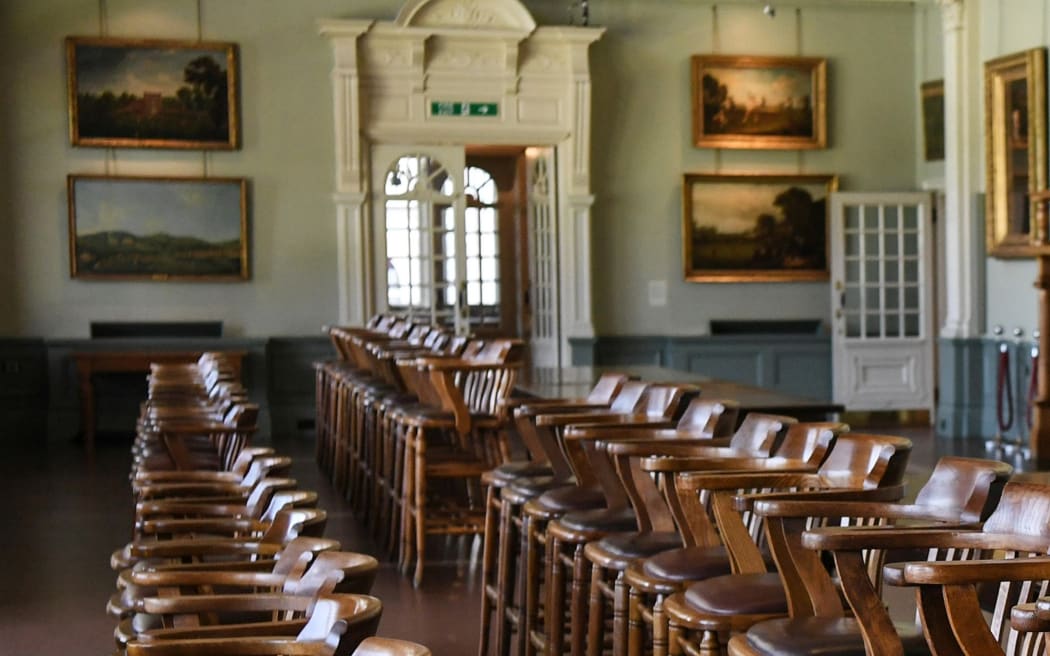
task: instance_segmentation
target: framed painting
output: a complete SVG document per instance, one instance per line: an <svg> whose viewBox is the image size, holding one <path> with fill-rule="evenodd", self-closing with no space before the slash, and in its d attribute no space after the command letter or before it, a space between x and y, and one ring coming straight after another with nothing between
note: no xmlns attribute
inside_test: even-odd
<svg viewBox="0 0 1050 656"><path fill-rule="evenodd" d="M925 161L941 161L945 159L944 142L945 137L944 112L944 80L936 80L922 83L921 88L921 106L923 125L923 135L924 157Z"/></svg>
<svg viewBox="0 0 1050 656"><path fill-rule="evenodd" d="M234 43L163 40L143 40L87 37L68 37L66 41L70 138L73 146L235 150L239 144L237 88L237 49Z"/></svg>
<svg viewBox="0 0 1050 656"><path fill-rule="evenodd" d="M687 173L683 183L683 237L685 280L697 282L774 282L826 280L829 276L827 239L829 194L837 188L837 176L829 175L701 174Z"/></svg>
<svg viewBox="0 0 1050 656"><path fill-rule="evenodd" d="M694 144L699 147L739 149L818 149L826 147L826 58L698 55L692 58L692 107Z"/></svg>
<svg viewBox="0 0 1050 656"><path fill-rule="evenodd" d="M238 281L248 279L247 200L247 181L242 178L183 178L70 175L67 179L69 215L69 249L71 277L86 279L216 281Z"/></svg>
<svg viewBox="0 0 1050 656"><path fill-rule="evenodd" d="M1029 194L1047 189L1047 112L1046 79L1047 50L1040 47L985 62L985 103L986 247L989 255L1002 258L1030 257L1034 255L1035 223L1032 219L1037 213Z"/></svg>

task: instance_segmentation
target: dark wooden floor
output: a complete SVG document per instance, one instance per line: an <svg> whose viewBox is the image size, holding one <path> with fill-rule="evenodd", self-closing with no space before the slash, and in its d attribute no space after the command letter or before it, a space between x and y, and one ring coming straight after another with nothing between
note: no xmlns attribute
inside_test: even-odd
<svg viewBox="0 0 1050 656"><path fill-rule="evenodd" d="M129 438L101 440L93 463L87 462L82 447L74 442L7 446L0 464L0 488L9 503L0 524L0 656L100 655L111 653L113 620L105 614L105 602L114 589L114 574L108 566L109 554L128 540L132 518L130 493L127 479ZM380 634L416 640L429 646L437 656L461 656L476 652L480 605L479 566L480 541L462 539L440 545L445 554L443 563L428 564L426 581L416 590L387 563L383 564L373 592L385 603ZM314 464L312 440L302 438L275 439L276 449L296 458L294 474L302 488L318 490L321 506L329 512L328 536L341 540L345 549L375 553L372 543ZM934 439L928 429L877 429L881 432L907 435L916 443L909 474L920 486L938 456L945 453L984 454L980 443L947 442Z"/></svg>

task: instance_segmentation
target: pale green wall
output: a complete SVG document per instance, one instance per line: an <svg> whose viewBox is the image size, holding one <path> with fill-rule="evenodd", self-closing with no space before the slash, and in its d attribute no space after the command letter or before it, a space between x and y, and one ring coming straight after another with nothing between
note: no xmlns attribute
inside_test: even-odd
<svg viewBox="0 0 1050 656"><path fill-rule="evenodd" d="M767 19L756 2L717 6L718 44L716 48L711 4L684 0L627 0L592 3L596 20L609 30L593 48L594 104L594 256L596 329L599 334L705 334L712 318L831 318L827 283L763 284L697 284L682 281L681 226L681 177L684 172L797 172L838 174L843 190L895 190L915 188L916 139L914 10L910 5L803 6L798 15L792 5L778 2L776 19ZM822 151L719 151L695 149L691 144L689 71L691 55L717 52L727 54L796 55L828 57L829 148ZM668 306L650 307L647 284L654 280L668 283Z"/></svg>
<svg viewBox="0 0 1050 656"><path fill-rule="evenodd" d="M981 61L1039 46L1050 46L1050 0L980 0L980 22ZM1002 325L1009 331L1018 326L1028 333L1037 326L1037 300L1033 285L1038 270L1033 260L1004 260L989 258L987 264L987 326ZM984 89L980 78L976 77L976 88ZM983 76L983 71L974 71L975 76Z"/></svg>
<svg viewBox="0 0 1050 656"><path fill-rule="evenodd" d="M915 67L917 84L914 90L915 102L919 112L915 123L916 133L917 180L919 188L938 189L943 188L944 178L944 161L927 162L924 158L923 147L923 128L921 110L921 98L919 85L925 81L943 80L943 30L940 9L935 6L920 5L915 7L916 17L915 25L916 45Z"/></svg>
<svg viewBox="0 0 1050 656"><path fill-rule="evenodd" d="M224 319L231 335L311 334L336 315L332 129L329 46L317 33L316 19L326 17L392 19L401 3L394 0L166 0L11 0L0 3L0 50L7 64L0 72L7 93L0 114L0 335L84 336L90 319ZM601 334L697 334L706 332L709 318L829 317L827 284L732 285L688 284L681 281L680 188L682 172L751 171L838 173L844 190L911 189L916 181L916 119L915 98L916 13L909 5L805 6L800 10L779 2L777 19L769 21L753 3L718 6L718 53L827 56L829 60L829 149L817 152L710 151L692 148L689 109L689 56L714 51L711 4L688 0L602 0L592 3L592 22L609 30L591 51L594 88L594 288L596 329ZM71 281L68 277L65 178L68 173L161 174L200 175L246 176L252 181L252 280L244 284L168 284ZM102 22L111 36L195 38L199 22L203 38L236 41L240 46L243 149L216 154L74 148L68 144L63 37L99 34ZM526 1L542 24L566 22L568 0ZM650 279L668 281L668 306L650 309L646 293Z"/></svg>

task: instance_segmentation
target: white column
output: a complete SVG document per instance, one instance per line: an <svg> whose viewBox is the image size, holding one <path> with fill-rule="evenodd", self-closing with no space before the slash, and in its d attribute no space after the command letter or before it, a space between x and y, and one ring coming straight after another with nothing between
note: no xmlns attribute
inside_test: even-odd
<svg viewBox="0 0 1050 656"><path fill-rule="evenodd" d="M938 0L942 15L943 30L945 97L945 192L946 196L945 237L945 322L941 329L941 338L965 338L978 336L983 322L980 313L980 268L977 264L983 255L983 245L979 243L974 202L980 168L981 144L974 141L970 127L978 120L980 92L979 79L970 63L971 50L969 41L977 32L968 28L967 9L974 9L974 3L963 0Z"/></svg>
<svg viewBox="0 0 1050 656"><path fill-rule="evenodd" d="M345 325L363 325L374 310L371 283L371 247L367 205L367 187L363 154L365 149L362 137L360 110L362 104L358 55L358 41L373 25L372 21L321 20L319 24L320 33L331 41L334 60L332 73L336 172L334 201L336 208L336 222L339 322Z"/></svg>

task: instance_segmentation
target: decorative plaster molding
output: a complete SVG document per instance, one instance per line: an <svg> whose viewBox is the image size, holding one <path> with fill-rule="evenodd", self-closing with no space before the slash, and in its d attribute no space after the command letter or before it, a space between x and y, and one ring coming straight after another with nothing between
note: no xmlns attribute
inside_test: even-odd
<svg viewBox="0 0 1050 656"><path fill-rule="evenodd" d="M405 27L430 28L449 27L475 29L509 29L530 32L536 28L535 21L525 7L516 0L415 0L405 5L394 22Z"/></svg>
<svg viewBox="0 0 1050 656"><path fill-rule="evenodd" d="M965 13L963 0L937 0L937 3L941 10L942 21L942 25L945 32L961 30L964 26L965 22Z"/></svg>

